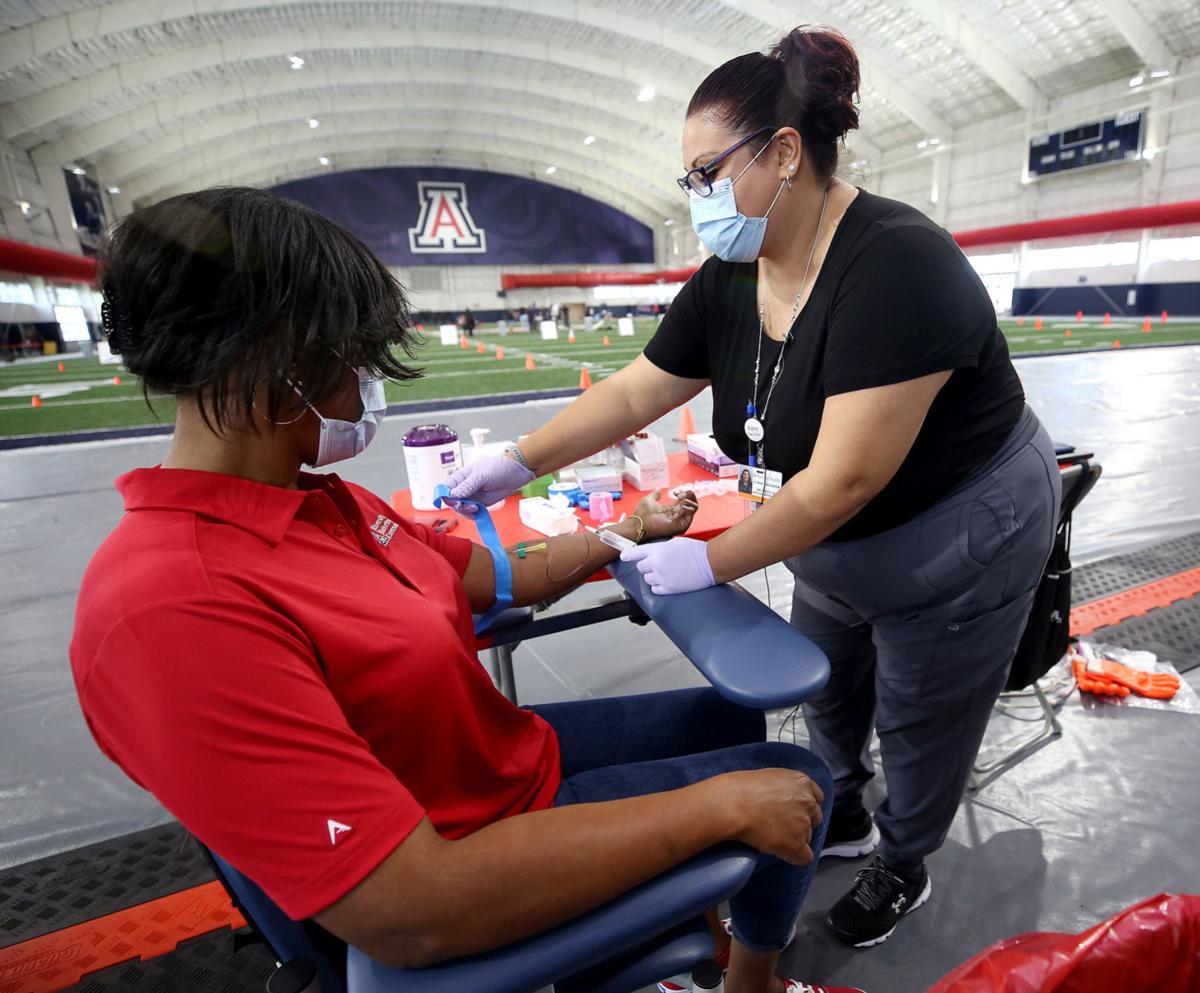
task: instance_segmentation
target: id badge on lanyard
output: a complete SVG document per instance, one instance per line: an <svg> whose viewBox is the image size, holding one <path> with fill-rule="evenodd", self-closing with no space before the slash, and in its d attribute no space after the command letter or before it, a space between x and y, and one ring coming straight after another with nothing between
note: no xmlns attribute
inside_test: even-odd
<svg viewBox="0 0 1200 993"><path fill-rule="evenodd" d="M738 465L738 493L740 497L754 503L761 504L775 495L782 486L782 476L781 472L750 465Z"/></svg>

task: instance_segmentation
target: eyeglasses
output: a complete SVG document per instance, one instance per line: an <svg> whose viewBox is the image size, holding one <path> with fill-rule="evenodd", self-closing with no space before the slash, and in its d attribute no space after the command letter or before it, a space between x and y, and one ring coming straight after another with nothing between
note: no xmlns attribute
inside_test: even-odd
<svg viewBox="0 0 1200 993"><path fill-rule="evenodd" d="M707 197L713 192L711 173L727 158L742 147L767 132L773 133L778 130L774 125L759 129L735 143L702 166L692 169L676 181L685 195L695 192L702 197Z"/></svg>

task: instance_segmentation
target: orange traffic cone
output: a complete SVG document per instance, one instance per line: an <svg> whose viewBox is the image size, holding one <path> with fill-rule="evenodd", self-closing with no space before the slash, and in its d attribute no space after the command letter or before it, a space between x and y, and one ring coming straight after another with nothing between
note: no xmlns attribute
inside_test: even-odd
<svg viewBox="0 0 1200 993"><path fill-rule="evenodd" d="M1017 326L1023 326L1024 324L1024 318L1022 317L1017 317L1016 324L1017 322Z"/></svg>
<svg viewBox="0 0 1200 993"><path fill-rule="evenodd" d="M1076 317L1076 323L1082 323L1083 319L1083 314L1082 310L1077 310Z"/></svg>
<svg viewBox="0 0 1200 993"><path fill-rule="evenodd" d="M1167 323L1168 319L1168 311L1164 309L1161 313L1161 323Z"/></svg>
<svg viewBox="0 0 1200 993"><path fill-rule="evenodd" d="M1120 348L1121 346L1120 341L1118 340L1114 340L1112 344L1112 348Z"/></svg>
<svg viewBox="0 0 1200 993"><path fill-rule="evenodd" d="M526 371L536 369L533 357L531 354L527 353L524 367Z"/></svg>
<svg viewBox="0 0 1200 993"><path fill-rule="evenodd" d="M603 339L603 347L609 347L611 343L609 335L605 335Z"/></svg>
<svg viewBox="0 0 1200 993"><path fill-rule="evenodd" d="M478 354L485 354L486 350L485 345L481 342L477 344L476 350Z"/></svg>
<svg viewBox="0 0 1200 993"><path fill-rule="evenodd" d="M36 408L42 407L42 401L40 396L35 394L31 398L31 407Z"/></svg>
<svg viewBox="0 0 1200 993"><path fill-rule="evenodd" d="M112 381L113 385L118 385L116 386L122 385L122 380L119 375L113 377Z"/></svg>
<svg viewBox="0 0 1200 993"><path fill-rule="evenodd" d="M1104 316L1104 326L1111 326L1111 312L1106 312Z"/></svg>
<svg viewBox="0 0 1200 993"><path fill-rule="evenodd" d="M496 360L503 360L505 357L505 351L503 346L498 346L496 352Z"/></svg>
<svg viewBox="0 0 1200 993"><path fill-rule="evenodd" d="M696 433L696 428L693 417L689 407L685 406L682 410L678 437L674 440L686 442L687 435Z"/></svg>
<svg viewBox="0 0 1200 993"><path fill-rule="evenodd" d="M1042 319L1039 317L1035 319L1035 330L1040 331L1043 329Z"/></svg>
<svg viewBox="0 0 1200 993"><path fill-rule="evenodd" d="M1142 331L1147 333L1151 331L1152 324L1150 316L1145 316L1143 322L1142 327Z"/></svg>
<svg viewBox="0 0 1200 993"><path fill-rule="evenodd" d="M589 370L585 366L581 371L579 384L579 388L581 391L585 391L593 386Z"/></svg>
<svg viewBox="0 0 1200 993"><path fill-rule="evenodd" d="M1065 333L1066 338L1067 337L1072 337L1072 331L1071 329L1067 329Z"/></svg>
<svg viewBox="0 0 1200 993"><path fill-rule="evenodd" d="M61 361L57 363L57 372L61 373L65 372L65 364Z"/></svg>
<svg viewBox="0 0 1200 993"><path fill-rule="evenodd" d="M576 343L576 337L572 329L568 336L568 343L572 343L572 344Z"/></svg>

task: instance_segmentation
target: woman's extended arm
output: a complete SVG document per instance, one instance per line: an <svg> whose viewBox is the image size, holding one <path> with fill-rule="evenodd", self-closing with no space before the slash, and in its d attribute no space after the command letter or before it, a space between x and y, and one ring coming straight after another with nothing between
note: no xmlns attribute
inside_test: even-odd
<svg viewBox="0 0 1200 993"><path fill-rule="evenodd" d="M658 368L642 354L631 363L585 392L543 427L538 429L522 441L520 447L531 469L539 475L554 471L590 455L639 430L696 395L708 385L708 380L686 379L672 375Z"/></svg>

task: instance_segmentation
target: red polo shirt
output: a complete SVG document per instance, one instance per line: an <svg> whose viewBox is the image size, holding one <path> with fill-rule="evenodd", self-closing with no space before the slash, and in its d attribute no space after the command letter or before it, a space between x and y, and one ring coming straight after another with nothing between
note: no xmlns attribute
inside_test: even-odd
<svg viewBox="0 0 1200 993"><path fill-rule="evenodd" d="M506 816L551 807L560 782L558 742L545 721L512 705L494 687L475 654L470 609L461 580L473 545L399 518L383 500L332 475L302 475L294 491L224 475L157 468L135 470L116 481L128 512L90 562L80 592L70 659L82 708L99 748L205 843L261 885L292 918L306 918L334 903L370 874L427 815L441 835L457 839Z"/></svg>

